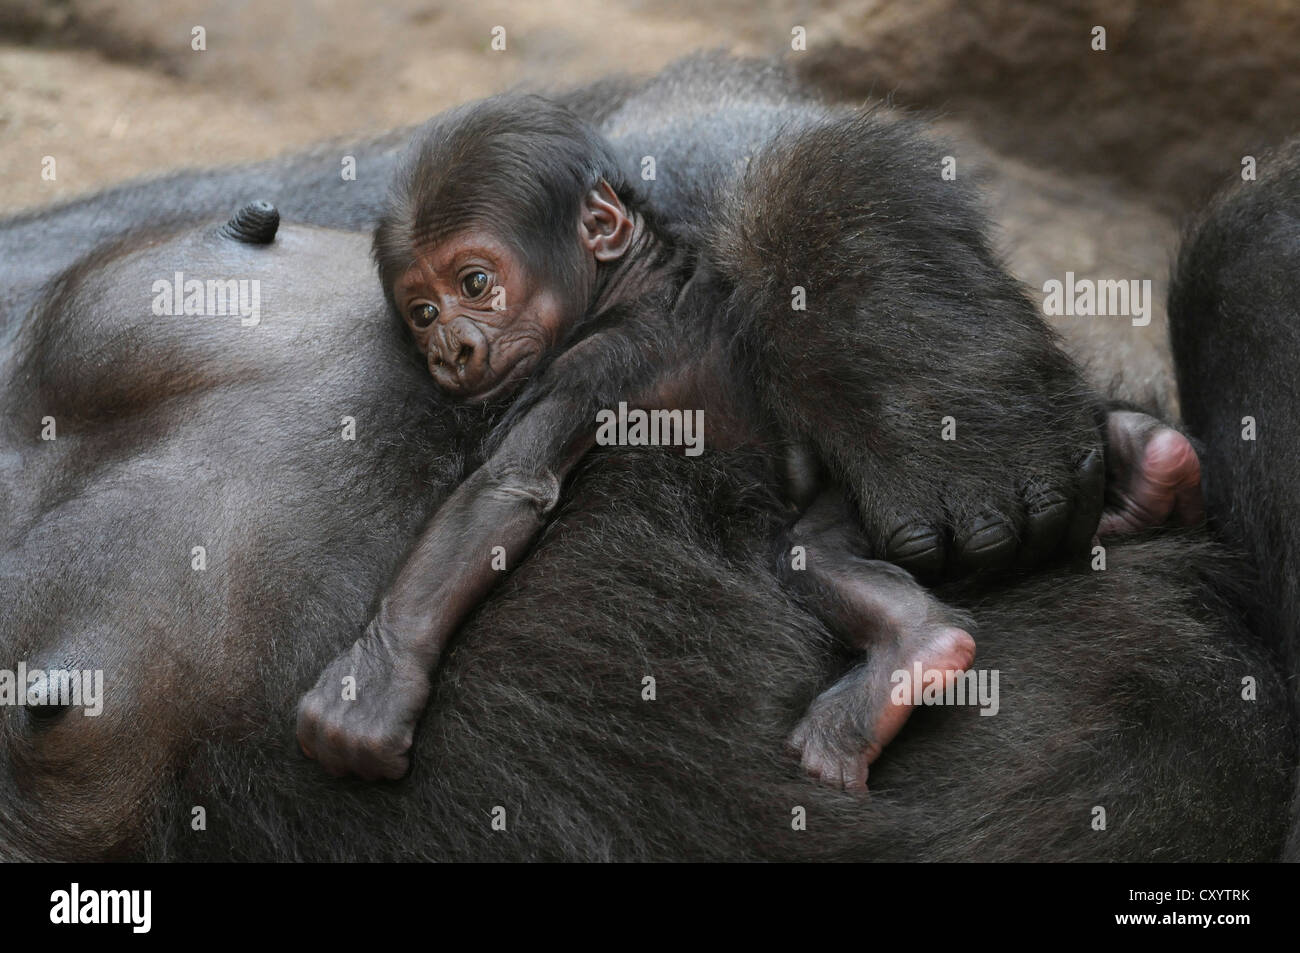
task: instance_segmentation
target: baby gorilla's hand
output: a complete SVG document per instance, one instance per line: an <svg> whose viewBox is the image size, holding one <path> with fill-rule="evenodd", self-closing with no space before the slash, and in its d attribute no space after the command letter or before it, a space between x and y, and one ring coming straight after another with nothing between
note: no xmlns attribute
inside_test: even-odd
<svg viewBox="0 0 1300 953"><path fill-rule="evenodd" d="M365 635L327 666L315 685L302 699L298 707L297 737L304 754L319 761L326 771L335 777L351 773L368 780L401 778L407 771L415 724L424 708L430 692L428 670L413 659L391 649L373 622Z"/></svg>

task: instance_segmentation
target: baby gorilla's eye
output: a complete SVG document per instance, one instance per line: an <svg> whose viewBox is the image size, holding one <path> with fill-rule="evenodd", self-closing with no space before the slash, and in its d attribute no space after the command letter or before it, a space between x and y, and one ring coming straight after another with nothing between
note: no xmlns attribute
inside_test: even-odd
<svg viewBox="0 0 1300 953"><path fill-rule="evenodd" d="M462 282L462 289L467 298L477 298L487 290L489 285L489 278L483 271L475 271L465 276Z"/></svg>
<svg viewBox="0 0 1300 953"><path fill-rule="evenodd" d="M429 303L422 303L413 306L409 312L411 322L417 328L427 328L437 319L439 312L437 307Z"/></svg>

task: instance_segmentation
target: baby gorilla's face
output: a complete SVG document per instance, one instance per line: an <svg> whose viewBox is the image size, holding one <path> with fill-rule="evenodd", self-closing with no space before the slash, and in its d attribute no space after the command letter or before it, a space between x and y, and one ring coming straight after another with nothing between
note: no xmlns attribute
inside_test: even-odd
<svg viewBox="0 0 1300 953"><path fill-rule="evenodd" d="M394 298L437 384L449 393L474 401L486 400L520 383L560 339L566 323L564 299L559 290L538 280L511 249L484 232L465 231L429 248L418 249L414 263L394 284Z"/></svg>

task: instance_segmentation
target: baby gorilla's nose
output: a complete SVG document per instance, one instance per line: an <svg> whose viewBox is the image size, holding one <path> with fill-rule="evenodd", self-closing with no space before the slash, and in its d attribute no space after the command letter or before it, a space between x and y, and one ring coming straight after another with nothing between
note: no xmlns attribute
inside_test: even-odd
<svg viewBox="0 0 1300 953"><path fill-rule="evenodd" d="M471 320L458 318L440 327L433 337L433 346L429 351L430 369L438 385L452 394L472 395L487 384L489 344L481 329Z"/></svg>

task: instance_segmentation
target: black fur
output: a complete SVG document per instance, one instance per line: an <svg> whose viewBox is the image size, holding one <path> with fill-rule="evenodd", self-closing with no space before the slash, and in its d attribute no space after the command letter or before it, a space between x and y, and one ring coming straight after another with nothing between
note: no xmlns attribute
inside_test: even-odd
<svg viewBox="0 0 1300 953"><path fill-rule="evenodd" d="M1078 467L1097 441L1093 396L1043 320L994 255L972 192L963 183L939 181L943 149L909 122L871 112L826 112L805 117L806 128L759 150L744 177L723 199L723 215L708 231L708 251L736 290L729 306L761 392L784 431L809 441L857 503L877 554L892 549L889 534L902 523L949 527L960 537L986 513L1002 514L1020 542L1028 535L1022 507L1040 491L1080 497ZM791 288L807 289L807 312L791 311ZM940 439L945 417L956 420L956 441Z"/></svg>

